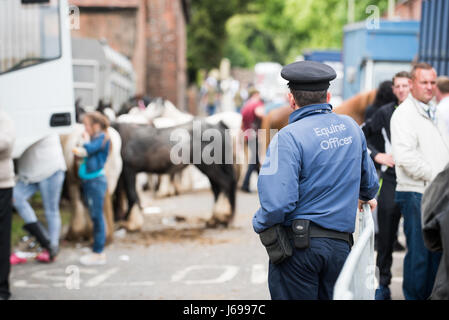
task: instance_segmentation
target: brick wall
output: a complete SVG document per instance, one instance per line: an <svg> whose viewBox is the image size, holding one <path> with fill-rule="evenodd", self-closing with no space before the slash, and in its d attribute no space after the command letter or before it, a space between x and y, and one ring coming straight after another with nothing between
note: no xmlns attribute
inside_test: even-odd
<svg viewBox="0 0 449 320"><path fill-rule="evenodd" d="M139 4L140 0L70 0L70 3L77 6L81 7L115 7L128 8L133 7L135 8L139 6Z"/></svg>
<svg viewBox="0 0 449 320"><path fill-rule="evenodd" d="M406 1L398 1L395 11L395 15L403 20L421 20L421 10L422 0L410 0Z"/></svg>
<svg viewBox="0 0 449 320"><path fill-rule="evenodd" d="M80 29L71 31L74 37L104 38L112 48L125 55L131 59L136 73L136 84L137 94L147 94L154 97L160 96L170 100L180 109L184 109L186 105L186 88L187 84L186 69L186 22L182 4L182 0L70 0L70 3L80 8Z"/></svg>
<svg viewBox="0 0 449 320"><path fill-rule="evenodd" d="M187 83L186 76L186 23L182 8L181 1L153 0L148 0L147 5L147 29L146 33L147 45L147 76L146 81L148 91L154 95L157 95L169 100L181 109L185 108L186 87Z"/></svg>
<svg viewBox="0 0 449 320"><path fill-rule="evenodd" d="M80 8L80 26L79 30L72 30L72 37L85 37L99 39L103 38L107 40L109 46L131 59L134 55L135 44L137 35L136 22L137 11L133 9L120 10L96 9L92 9Z"/></svg>

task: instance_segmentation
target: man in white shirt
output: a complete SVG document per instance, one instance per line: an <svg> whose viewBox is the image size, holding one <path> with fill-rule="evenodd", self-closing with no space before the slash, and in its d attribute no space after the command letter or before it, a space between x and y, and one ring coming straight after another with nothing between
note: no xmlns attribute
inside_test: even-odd
<svg viewBox="0 0 449 320"><path fill-rule="evenodd" d="M395 201L399 206L404 219L404 227L407 243L407 253L404 260L403 283L403 291L406 299L419 300L429 299L434 283L436 274L442 253L431 252L425 247L422 234L421 213L421 203L422 195L427 187L437 174L443 170L449 161L449 139L446 128L432 100L435 96L437 73L429 64L419 63L414 66L411 73L411 94L395 111L391 119L391 130L392 150L395 163L397 182Z"/></svg>
<svg viewBox="0 0 449 320"><path fill-rule="evenodd" d="M449 77L443 76L442 76L437 79L436 96L438 104L437 109L440 113L443 119L448 130L448 135L449 133Z"/></svg>

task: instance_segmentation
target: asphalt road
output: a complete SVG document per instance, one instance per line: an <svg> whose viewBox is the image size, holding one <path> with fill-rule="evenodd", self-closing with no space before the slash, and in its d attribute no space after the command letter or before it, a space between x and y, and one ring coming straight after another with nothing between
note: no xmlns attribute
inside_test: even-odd
<svg viewBox="0 0 449 320"><path fill-rule="evenodd" d="M238 193L236 216L231 228L214 230L202 228L202 220L207 218L211 213L213 202L212 192L204 190L169 198L154 200L147 194L143 205L152 207L145 216L145 224L142 232L130 234L117 233L114 242L106 247L108 262L105 266L86 267L79 264L79 257L89 251L89 243L63 243L60 255L53 264L43 264L33 261L12 267L11 282L12 299L176 299L211 300L218 299L231 300L236 299L261 300L270 299L267 283L267 259L266 252L252 228L251 219L259 204L257 194ZM401 287L402 277L402 260L405 253L394 253L392 293L394 299L403 299Z"/></svg>

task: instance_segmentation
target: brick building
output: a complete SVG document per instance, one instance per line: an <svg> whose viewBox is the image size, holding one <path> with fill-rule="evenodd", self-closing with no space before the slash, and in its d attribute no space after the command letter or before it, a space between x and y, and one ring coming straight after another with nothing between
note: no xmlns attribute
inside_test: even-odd
<svg viewBox="0 0 449 320"><path fill-rule="evenodd" d="M109 46L128 57L132 61L136 74L136 88L137 94L163 97L170 100L181 109L185 109L187 80L186 71L186 26L188 19L189 0L69 0L70 4L78 7L80 14L79 30L72 30L72 37L85 37L107 40Z"/></svg>
<svg viewBox="0 0 449 320"><path fill-rule="evenodd" d="M421 20L421 18L422 0L398 0L397 3L395 10L395 16L400 17L400 19L405 20Z"/></svg>

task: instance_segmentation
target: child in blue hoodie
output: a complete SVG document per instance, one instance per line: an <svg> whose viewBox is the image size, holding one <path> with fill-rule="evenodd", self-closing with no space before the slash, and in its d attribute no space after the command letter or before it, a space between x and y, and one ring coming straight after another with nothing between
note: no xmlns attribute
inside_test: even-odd
<svg viewBox="0 0 449 320"><path fill-rule="evenodd" d="M83 146L72 149L76 156L84 158L80 166L78 173L82 181L82 186L83 194L87 203L93 223L94 230L94 236L93 253L85 256L81 257L80 262L85 265L101 265L106 263L106 256L104 252L103 253L106 240L105 224L104 219L103 208L107 184L104 167L109 153L111 143L107 131L109 124L108 119L99 112L91 112L84 115L83 122L85 128L84 139L90 141L83 144Z"/></svg>

